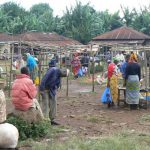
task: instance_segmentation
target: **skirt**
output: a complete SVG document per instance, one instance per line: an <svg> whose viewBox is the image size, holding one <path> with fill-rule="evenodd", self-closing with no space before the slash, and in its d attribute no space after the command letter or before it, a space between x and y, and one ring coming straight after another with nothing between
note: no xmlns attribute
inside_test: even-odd
<svg viewBox="0 0 150 150"><path fill-rule="evenodd" d="M110 79L110 88L112 99L113 102L117 102L118 100L118 77L116 75L112 75L112 77Z"/></svg>
<svg viewBox="0 0 150 150"><path fill-rule="evenodd" d="M126 87L126 103L129 104L139 104L139 98L140 84L138 75L129 75L127 80Z"/></svg>

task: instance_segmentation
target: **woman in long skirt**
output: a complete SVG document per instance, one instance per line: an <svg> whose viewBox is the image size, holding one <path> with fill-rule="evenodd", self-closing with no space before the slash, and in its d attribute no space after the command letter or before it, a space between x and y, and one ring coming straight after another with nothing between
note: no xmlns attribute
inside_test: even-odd
<svg viewBox="0 0 150 150"><path fill-rule="evenodd" d="M114 63L110 63L108 66L108 85L106 86L110 87L111 94L112 98L112 104L116 103L118 99L118 71L117 67L118 61L117 59L114 59ZM108 104L108 108L110 105L111 104Z"/></svg>
<svg viewBox="0 0 150 150"><path fill-rule="evenodd" d="M72 70L75 78L79 77L78 76L78 72L81 66L81 63L78 57L78 55L76 52L73 56L73 60L71 62L72 66Z"/></svg>
<svg viewBox="0 0 150 150"><path fill-rule="evenodd" d="M133 109L137 108L137 106L139 103L139 98L140 84L141 74L141 70L140 66L137 62L137 59L133 57L131 57L129 62L126 68L126 73L125 73L126 75L125 80L126 78L126 103L129 104L131 109L133 108Z"/></svg>

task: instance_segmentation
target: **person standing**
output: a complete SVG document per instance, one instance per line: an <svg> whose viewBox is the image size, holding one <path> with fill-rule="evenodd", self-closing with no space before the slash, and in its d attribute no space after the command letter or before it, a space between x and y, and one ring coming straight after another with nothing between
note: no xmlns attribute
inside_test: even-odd
<svg viewBox="0 0 150 150"><path fill-rule="evenodd" d="M81 66L81 63L78 57L78 55L76 52L73 56L73 60L71 62L72 66L72 70L75 78L78 78L78 72Z"/></svg>
<svg viewBox="0 0 150 150"><path fill-rule="evenodd" d="M27 61L26 59L27 63L27 66L29 70L30 76L34 83L35 81L38 76L38 66L36 61L34 57L28 53L26 54L27 56Z"/></svg>
<svg viewBox="0 0 150 150"><path fill-rule="evenodd" d="M141 72L141 68L139 64L137 62L137 58L135 57L130 57L129 63L127 65L125 73L126 85L126 103L129 104L131 109L135 109L139 103L139 96L140 86Z"/></svg>
<svg viewBox="0 0 150 150"><path fill-rule="evenodd" d="M120 63L124 62L125 60L123 52L119 51L119 52L116 56L116 58L119 62Z"/></svg>
<svg viewBox="0 0 150 150"><path fill-rule="evenodd" d="M113 105L116 101L117 103L118 97L118 70L117 63L118 65L118 61L115 57L114 62L110 63L108 66L108 80L107 87L111 87L110 88L112 99L112 103ZM111 104L108 104L108 106L109 108Z"/></svg>
<svg viewBox="0 0 150 150"><path fill-rule="evenodd" d="M84 74L86 75L88 70L89 60L89 58L85 52L84 55L81 60L82 68Z"/></svg>
<svg viewBox="0 0 150 150"><path fill-rule="evenodd" d="M123 79L124 81L123 82L123 86L125 86L125 79L126 73L125 73L128 62L129 62L130 56L128 53L125 58L125 60L122 64L120 68L120 70L122 74Z"/></svg>
<svg viewBox="0 0 150 150"><path fill-rule="evenodd" d="M42 79L39 89L41 94L43 103L42 106L43 111L45 115L46 118L49 110L49 116L51 123L51 125L58 125L60 124L55 121L57 109L57 101L56 92L57 90L60 86L61 81L61 77L64 77L68 75L64 75L62 71L57 67L54 65L57 65L53 62L55 61L50 61L49 64L49 68L46 73Z"/></svg>
<svg viewBox="0 0 150 150"><path fill-rule="evenodd" d="M112 60L112 55L110 50L108 50L105 57L106 61L111 60Z"/></svg>

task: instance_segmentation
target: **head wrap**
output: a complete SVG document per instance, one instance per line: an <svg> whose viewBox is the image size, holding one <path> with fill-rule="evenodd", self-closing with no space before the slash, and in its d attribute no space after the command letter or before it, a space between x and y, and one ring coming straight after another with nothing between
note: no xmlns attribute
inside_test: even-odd
<svg viewBox="0 0 150 150"><path fill-rule="evenodd" d="M114 57L112 58L113 62L115 61L119 61L118 58Z"/></svg>
<svg viewBox="0 0 150 150"><path fill-rule="evenodd" d="M30 55L30 53L26 53L26 56L29 57Z"/></svg>
<svg viewBox="0 0 150 150"><path fill-rule="evenodd" d="M133 61L137 62L138 61L137 56L135 53L132 53L130 56L130 58L129 62L133 62Z"/></svg>
<svg viewBox="0 0 150 150"><path fill-rule="evenodd" d="M110 62L111 64L111 60L107 60L108 65Z"/></svg>
<svg viewBox="0 0 150 150"><path fill-rule="evenodd" d="M73 56L76 57L78 56L78 53L74 53Z"/></svg>

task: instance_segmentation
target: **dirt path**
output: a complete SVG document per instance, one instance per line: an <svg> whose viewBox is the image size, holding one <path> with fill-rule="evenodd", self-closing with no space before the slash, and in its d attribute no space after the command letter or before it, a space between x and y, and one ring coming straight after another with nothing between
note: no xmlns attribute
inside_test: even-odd
<svg viewBox="0 0 150 150"><path fill-rule="evenodd" d="M70 81L69 93L69 97L67 99L65 95L66 94L65 85L61 90L58 95L58 115L57 119L62 125L67 126L71 128L73 134L77 134L83 136L90 136L109 135L119 131L128 130L134 132L150 132L150 128L149 123L142 123L141 120L143 115L147 115L148 116L150 112L150 109L146 110L142 109L138 110L133 110L131 111L126 108L124 108L120 106L119 108L115 107L108 109L106 105L101 104L99 100L104 88L97 85L95 88L96 93L95 91L94 93L90 92L92 88L92 86L87 86L79 84L78 81L74 80L76 81Z"/></svg>
<svg viewBox="0 0 150 150"><path fill-rule="evenodd" d="M140 132L145 133L150 132L150 123L148 122L141 122L141 119L143 115L147 116L150 122L150 116L148 116L150 114L150 109L146 110L143 109L130 111L125 108L121 107L117 108L118 107L115 107L108 109L107 106L100 103L100 97L104 89L104 87L100 87L100 85L96 85L95 87L95 91L93 94L91 91L93 86L89 85L82 85L78 83L78 80L73 80L69 81L69 82L69 97L66 97L66 91L65 80L63 83L62 89L58 91L58 108L57 121L61 123L65 128L69 128L67 135L68 134L72 136L73 135L77 135L90 137L97 136L101 136L110 135L117 132L124 131L128 130L134 132ZM11 101L8 101L7 108L8 112L11 112L12 108L10 102ZM63 133L62 137L66 135L64 134Z"/></svg>

